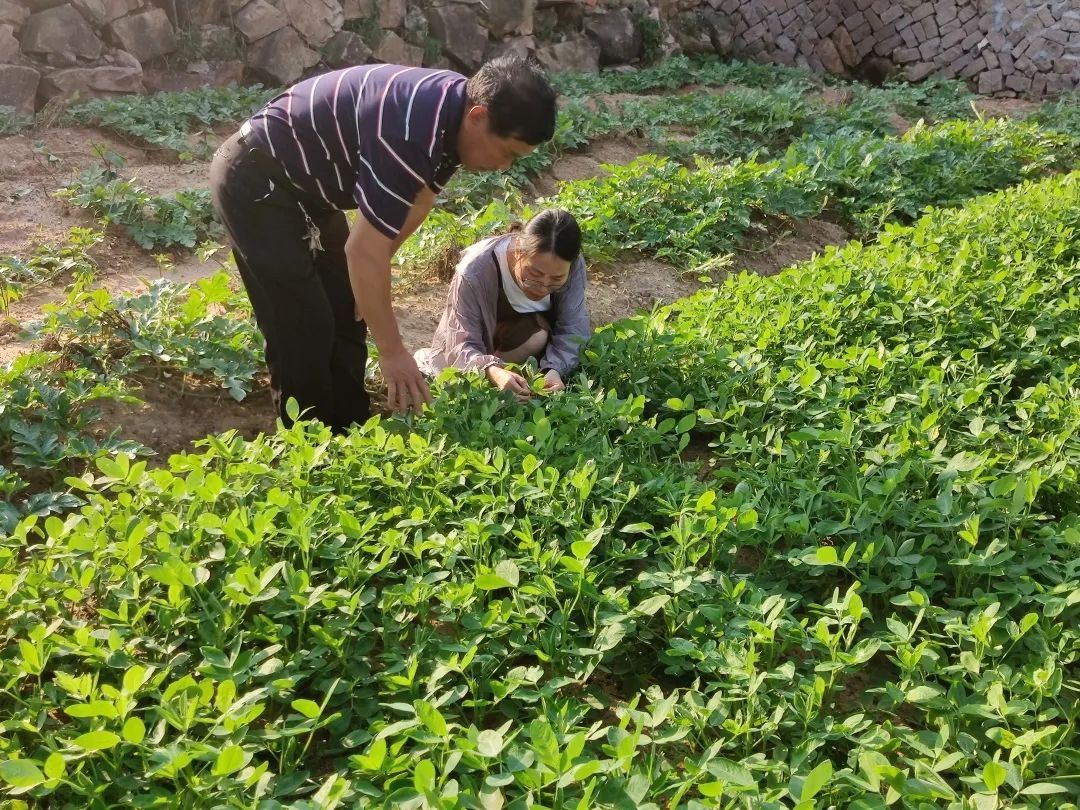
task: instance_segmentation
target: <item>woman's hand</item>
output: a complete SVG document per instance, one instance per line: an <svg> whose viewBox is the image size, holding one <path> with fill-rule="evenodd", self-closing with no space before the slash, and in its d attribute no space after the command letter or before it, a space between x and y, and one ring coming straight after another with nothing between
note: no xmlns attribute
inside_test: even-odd
<svg viewBox="0 0 1080 810"><path fill-rule="evenodd" d="M552 368L545 373L543 380L544 388L553 393L565 390L565 385L559 373Z"/></svg>
<svg viewBox="0 0 1080 810"><path fill-rule="evenodd" d="M520 402L528 401L531 397L531 392L528 382L521 375L497 365L489 365L485 373L498 390L511 392Z"/></svg>

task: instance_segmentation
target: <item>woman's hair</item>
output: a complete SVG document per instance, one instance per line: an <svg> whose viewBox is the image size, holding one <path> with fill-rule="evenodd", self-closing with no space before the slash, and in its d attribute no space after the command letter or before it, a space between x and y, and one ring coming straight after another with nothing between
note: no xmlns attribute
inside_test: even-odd
<svg viewBox="0 0 1080 810"><path fill-rule="evenodd" d="M517 235L516 249L522 253L530 256L542 252L552 253L566 261L573 262L581 252L582 243L581 230L575 219L568 211L561 209L547 209L532 217L526 224L516 223L509 229Z"/></svg>

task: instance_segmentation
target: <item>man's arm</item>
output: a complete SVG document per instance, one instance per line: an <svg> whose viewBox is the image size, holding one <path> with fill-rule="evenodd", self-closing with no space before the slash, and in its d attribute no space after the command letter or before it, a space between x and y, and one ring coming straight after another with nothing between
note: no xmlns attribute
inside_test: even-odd
<svg viewBox="0 0 1080 810"><path fill-rule="evenodd" d="M417 194L409 211L408 217L397 238L393 240L392 256L400 247L419 227L433 208L437 195L429 187L424 187Z"/></svg>
<svg viewBox="0 0 1080 810"><path fill-rule="evenodd" d="M402 410L431 400L429 389L412 356L406 349L402 341L392 306L391 285L391 258L400 245L419 225L431 210L436 195L424 188L418 193L405 224L397 237L390 239L373 226L362 213L358 216L345 246L350 282L358 315L365 320L379 350L379 363L388 387L388 403L392 410Z"/></svg>

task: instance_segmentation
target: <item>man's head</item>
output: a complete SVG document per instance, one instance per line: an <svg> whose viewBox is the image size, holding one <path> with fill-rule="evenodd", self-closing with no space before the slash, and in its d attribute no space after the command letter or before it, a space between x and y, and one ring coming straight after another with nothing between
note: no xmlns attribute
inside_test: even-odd
<svg viewBox="0 0 1080 810"><path fill-rule="evenodd" d="M458 138L458 152L463 168L476 171L500 171L508 169L515 158L529 154L537 145L550 139L554 133L556 116L555 94L541 68L532 61L507 55L486 63L469 79L466 94L466 106Z"/></svg>

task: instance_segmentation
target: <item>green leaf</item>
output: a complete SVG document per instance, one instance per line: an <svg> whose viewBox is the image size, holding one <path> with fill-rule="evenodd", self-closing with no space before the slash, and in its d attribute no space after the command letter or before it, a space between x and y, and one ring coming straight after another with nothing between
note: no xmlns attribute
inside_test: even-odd
<svg viewBox="0 0 1080 810"><path fill-rule="evenodd" d="M307 718L312 719L319 717L321 713L321 709L319 705L310 699L295 699L291 704L292 708Z"/></svg>
<svg viewBox="0 0 1080 810"><path fill-rule="evenodd" d="M33 761L22 759L13 759L0 763L0 778L13 787L18 788L32 788L45 781L45 776Z"/></svg>
<svg viewBox="0 0 1080 810"><path fill-rule="evenodd" d="M1021 795L1049 795L1066 793L1070 793L1071 789L1067 786L1052 782L1041 782L1034 783L1023 788L1020 792Z"/></svg>
<svg viewBox="0 0 1080 810"><path fill-rule="evenodd" d="M417 762L414 772L414 785L417 791L423 794L435 792L436 786L436 773L434 765L429 759L424 759Z"/></svg>
<svg viewBox="0 0 1080 810"><path fill-rule="evenodd" d="M833 767L830 760L825 760L812 770L804 782L799 800L804 802L809 800L819 793L832 777L833 771Z"/></svg>
<svg viewBox="0 0 1080 810"><path fill-rule="evenodd" d="M1007 769L997 761L991 760L984 766L982 774L983 782L991 792L997 792L998 788L1003 784L1007 775Z"/></svg>
<svg viewBox="0 0 1080 810"><path fill-rule="evenodd" d="M719 757L710 760L705 764L708 772L725 783L742 787L750 787L755 786L756 782L751 772L743 766L725 758Z"/></svg>
<svg viewBox="0 0 1080 810"><path fill-rule="evenodd" d="M124 723L121 733L124 740L129 743L135 745L139 745L145 737L145 724L139 717L131 716Z"/></svg>
<svg viewBox="0 0 1080 810"><path fill-rule="evenodd" d="M112 732L102 730L98 730L81 735L72 741L73 744L88 751L95 751L108 750L114 747L119 743L121 738L116 734Z"/></svg>
<svg viewBox="0 0 1080 810"><path fill-rule="evenodd" d="M446 738L448 733L448 726L444 717L437 707L429 701L421 699L414 702L414 706L418 717L425 726L433 733L442 738Z"/></svg>
<svg viewBox="0 0 1080 810"><path fill-rule="evenodd" d="M115 704L107 701L100 700L88 703L72 704L64 707L64 712L71 717L83 719L88 718L103 717L109 719L116 719L118 715Z"/></svg>
<svg viewBox="0 0 1080 810"><path fill-rule="evenodd" d="M497 757L502 750L504 743L503 736L496 731L492 730L482 730L478 736L477 745L477 751L481 754L488 757Z"/></svg>
<svg viewBox="0 0 1080 810"><path fill-rule="evenodd" d="M57 752L53 752L46 760L44 766L44 771L47 777L51 779L59 779L63 777L66 772L66 763L62 755Z"/></svg>
<svg viewBox="0 0 1080 810"><path fill-rule="evenodd" d="M923 684L910 689L906 694L906 698L909 702L916 703L921 703L929 701L941 695L944 691L939 687L927 684Z"/></svg>
<svg viewBox="0 0 1080 810"><path fill-rule="evenodd" d="M250 757L241 746L234 744L229 744L219 752L214 764L213 773L216 776L226 776L240 769L249 761Z"/></svg>
<svg viewBox="0 0 1080 810"><path fill-rule="evenodd" d="M818 562L824 565L829 565L838 563L839 558L835 547L831 546L819 546L816 550L815 554Z"/></svg>

